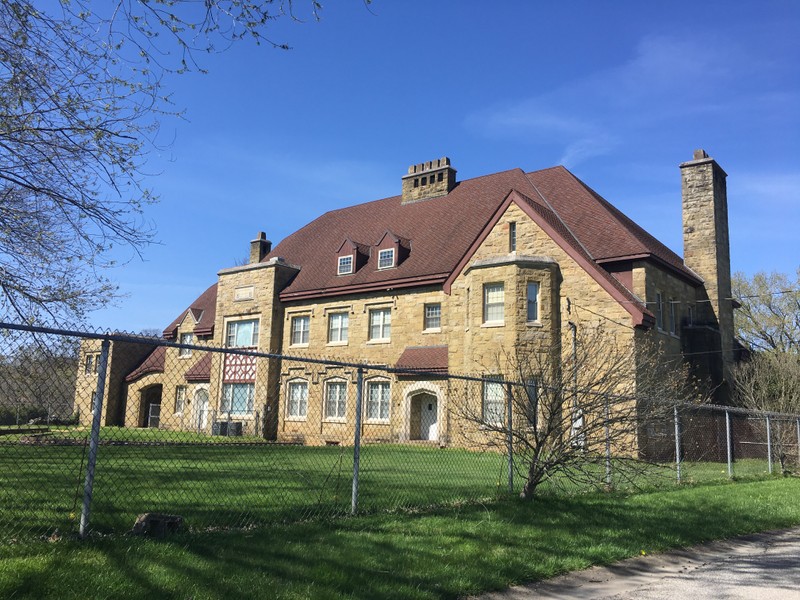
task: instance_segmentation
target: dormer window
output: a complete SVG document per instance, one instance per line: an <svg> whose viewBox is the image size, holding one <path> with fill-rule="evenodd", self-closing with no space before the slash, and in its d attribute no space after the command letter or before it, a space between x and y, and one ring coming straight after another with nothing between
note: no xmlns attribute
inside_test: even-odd
<svg viewBox="0 0 800 600"><path fill-rule="evenodd" d="M338 266L337 275L344 275L353 273L353 255L348 255L346 256L340 256L338 259Z"/></svg>
<svg viewBox="0 0 800 600"><path fill-rule="evenodd" d="M389 249L379 250L378 263L378 269L387 269L395 266L395 250L393 248Z"/></svg>

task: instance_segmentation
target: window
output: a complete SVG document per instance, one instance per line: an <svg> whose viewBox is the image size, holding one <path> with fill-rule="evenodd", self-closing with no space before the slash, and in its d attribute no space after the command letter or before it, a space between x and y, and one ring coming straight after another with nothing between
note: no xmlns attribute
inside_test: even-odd
<svg viewBox="0 0 800 600"><path fill-rule="evenodd" d="M292 317L291 322L291 336L290 345L307 345L309 341L310 316L307 315L301 316Z"/></svg>
<svg viewBox="0 0 800 600"><path fill-rule="evenodd" d="M675 335L677 334L676 311L676 306L677 302L673 298L669 298L669 318L670 316L669 330L671 334Z"/></svg>
<svg viewBox="0 0 800 600"><path fill-rule="evenodd" d="M253 410L254 392L254 384L250 383L236 383L232 384L223 384L222 393L222 401L221 410L232 415L247 415L252 414Z"/></svg>
<svg viewBox="0 0 800 600"><path fill-rule="evenodd" d="M529 426L536 429L538 425L538 383L536 379L529 379L525 381L525 392L526 396L525 400L526 412L526 416Z"/></svg>
<svg viewBox="0 0 800 600"><path fill-rule="evenodd" d="M658 330L664 331L664 315L663 298L661 292L656 292L656 323Z"/></svg>
<svg viewBox="0 0 800 600"><path fill-rule="evenodd" d="M690 306L687 307L687 324L690 326L694 325L694 307L690 305Z"/></svg>
<svg viewBox="0 0 800 600"><path fill-rule="evenodd" d="M186 394L187 390L186 386L177 386L176 388L174 408L174 413L179 414L183 412L185 404L186 398Z"/></svg>
<svg viewBox="0 0 800 600"><path fill-rule="evenodd" d="M328 343L345 343L348 341L349 325L349 314L346 312L341 312L339 313L331 313L329 316L329 322Z"/></svg>
<svg viewBox="0 0 800 600"><path fill-rule="evenodd" d="M500 376L493 375L483 382L483 395L482 418L483 422L488 425L496 425L504 423L505 407L505 390L504 385Z"/></svg>
<svg viewBox="0 0 800 600"><path fill-rule="evenodd" d="M85 358L84 373L88 375L96 373L96 367L94 363L95 358L95 354L87 354Z"/></svg>
<svg viewBox="0 0 800 600"><path fill-rule="evenodd" d="M516 252L516 222L509 222L509 252Z"/></svg>
<svg viewBox="0 0 800 600"><path fill-rule="evenodd" d="M484 284L484 306L483 319L484 323L504 323L504 283L493 283L491 284Z"/></svg>
<svg viewBox="0 0 800 600"><path fill-rule="evenodd" d="M331 381L326 384L325 406L325 410L324 414L326 419L337 420L344 420L346 417L346 383L342 381Z"/></svg>
<svg viewBox="0 0 800 600"><path fill-rule="evenodd" d="M424 309L424 330L438 330L441 326L441 303L436 303L434 304L425 304Z"/></svg>
<svg viewBox="0 0 800 600"><path fill-rule="evenodd" d="M394 266L394 255L395 253L394 249L385 249L379 251L378 260L378 268L383 269L390 268Z"/></svg>
<svg viewBox="0 0 800 600"><path fill-rule="evenodd" d="M367 387L367 420L379 420L386 421L389 419L390 407L390 382L382 381L377 382L368 382Z"/></svg>
<svg viewBox="0 0 800 600"><path fill-rule="evenodd" d="M288 410L288 418L305 418L307 415L308 399L308 383L305 381L295 381L289 383Z"/></svg>
<svg viewBox="0 0 800 600"><path fill-rule="evenodd" d="M232 321L227 324L227 347L256 347L258 344L259 328L259 324L258 320L248 320L244 321Z"/></svg>
<svg viewBox="0 0 800 600"><path fill-rule="evenodd" d="M179 341L182 344L193 344L193 333L181 333ZM180 348L178 353L179 357L190 357L192 354L192 348Z"/></svg>
<svg viewBox="0 0 800 600"><path fill-rule="evenodd" d="M527 287L527 322L538 322L539 320L538 302L539 288L540 287L538 282L528 282Z"/></svg>
<svg viewBox="0 0 800 600"><path fill-rule="evenodd" d="M351 274L353 271L353 258L352 254L347 256L342 256L338 258L338 268L337 273L338 275Z"/></svg>
<svg viewBox="0 0 800 600"><path fill-rule="evenodd" d="M381 309L373 309L369 311L369 340L389 340L391 335L391 308L383 308Z"/></svg>

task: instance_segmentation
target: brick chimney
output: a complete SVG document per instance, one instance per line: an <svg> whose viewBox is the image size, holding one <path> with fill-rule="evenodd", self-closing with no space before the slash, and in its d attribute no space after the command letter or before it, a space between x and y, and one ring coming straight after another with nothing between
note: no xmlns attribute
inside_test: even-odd
<svg viewBox="0 0 800 600"><path fill-rule="evenodd" d="M726 181L727 173L703 150L696 150L692 160L681 163L684 254L684 263L704 279L707 298L697 298L705 301L698 304L698 316L701 323L719 329L724 378L729 379L734 360L733 347L733 314Z"/></svg>
<svg viewBox="0 0 800 600"><path fill-rule="evenodd" d="M249 263L253 264L261 262L264 257L271 251L271 241L267 240L265 232L259 232L254 240L250 241L250 252Z"/></svg>
<svg viewBox="0 0 800 600"><path fill-rule="evenodd" d="M448 156L439 159L410 166L407 174L402 177L402 204L436 197L448 194L456 186L456 170L452 168Z"/></svg>

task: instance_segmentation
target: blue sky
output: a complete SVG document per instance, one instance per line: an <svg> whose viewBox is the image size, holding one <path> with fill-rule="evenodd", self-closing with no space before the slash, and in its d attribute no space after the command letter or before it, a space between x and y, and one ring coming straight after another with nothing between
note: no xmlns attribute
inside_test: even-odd
<svg viewBox="0 0 800 600"><path fill-rule="evenodd" d="M375 0L369 8L357 0L326 4L320 22L275 22L272 38L294 47L286 52L246 42L206 59L207 75L189 74L169 79L173 102L186 111L183 119L162 119L159 148L148 157L149 185L161 199L145 215L157 227L159 243L145 249L144 260L121 252L122 266L109 273L125 296L113 306L90 315L93 326L132 331L164 327L216 278L216 272L246 258L250 241L261 229L275 243L325 211L397 194L408 165L449 155L460 180L517 167L532 171L561 163L675 251L682 255L679 163L690 159L695 148L705 148L727 172L732 268L750 274L760 270L794 271L800 263L800 2L511 2Z"/></svg>

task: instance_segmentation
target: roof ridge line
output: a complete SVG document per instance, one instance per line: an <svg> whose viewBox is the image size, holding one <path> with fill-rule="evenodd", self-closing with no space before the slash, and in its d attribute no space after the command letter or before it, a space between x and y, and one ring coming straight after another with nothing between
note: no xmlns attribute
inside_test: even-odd
<svg viewBox="0 0 800 600"><path fill-rule="evenodd" d="M580 246L590 259L594 262L596 262L595 257L589 251L581 241L544 196L535 184L531 179L528 173L523 171L525 177L541 199ZM568 170L564 169L569 174L574 177Z"/></svg>

